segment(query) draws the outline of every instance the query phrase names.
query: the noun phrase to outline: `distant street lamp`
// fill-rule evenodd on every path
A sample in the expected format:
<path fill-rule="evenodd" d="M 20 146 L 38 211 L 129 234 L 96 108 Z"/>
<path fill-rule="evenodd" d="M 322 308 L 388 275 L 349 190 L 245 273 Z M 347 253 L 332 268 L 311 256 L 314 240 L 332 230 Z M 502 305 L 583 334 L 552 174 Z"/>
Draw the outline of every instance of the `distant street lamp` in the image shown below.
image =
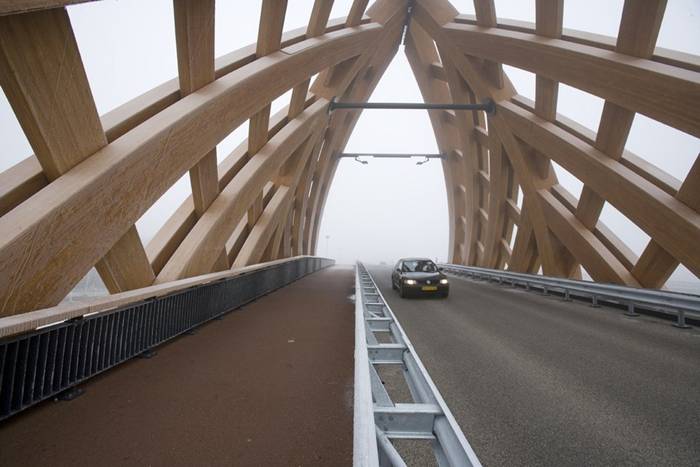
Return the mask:
<path fill-rule="evenodd" d="M 330 235 L 326 235 L 325 237 L 326 241 L 326 257 L 329 257 L 329 243 Z"/>

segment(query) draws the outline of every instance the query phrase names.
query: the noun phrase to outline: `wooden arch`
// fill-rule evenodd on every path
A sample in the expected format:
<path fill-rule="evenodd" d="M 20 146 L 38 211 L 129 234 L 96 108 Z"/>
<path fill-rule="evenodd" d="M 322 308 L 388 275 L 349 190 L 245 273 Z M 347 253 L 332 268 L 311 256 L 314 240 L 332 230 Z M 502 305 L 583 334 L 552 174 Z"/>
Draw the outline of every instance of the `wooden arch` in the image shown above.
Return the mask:
<path fill-rule="evenodd" d="M 286 0 L 263 0 L 257 44 L 214 59 L 214 0 L 174 0 L 178 77 L 102 116 L 98 116 L 65 5 L 79 0 L 11 0 L 0 5 L 0 83 L 35 153 L 0 176 L 0 315 L 11 315 L 57 304 L 94 265 L 111 293 L 315 251 L 322 210 L 343 149 L 360 115 L 359 111 L 328 112 L 329 100 L 367 101 L 405 36 L 405 51 L 426 102 L 461 103 L 493 99 L 498 110 L 487 118 L 466 112 L 430 111 L 430 117 L 439 147 L 449 157 L 443 161 L 450 221 L 450 255 L 452 262 L 518 270 L 579 278 L 582 265 L 594 280 L 660 288 L 680 262 L 700 276 L 700 256 L 695 245 L 700 238 L 700 164 L 696 161 L 683 183 L 623 149 L 636 112 L 698 137 L 700 133 L 700 60 L 654 47 L 666 4 L 663 0 L 626 0 L 617 40 L 562 29 L 563 0 L 537 0 L 537 24 L 497 20 L 493 0 L 474 0 L 476 16 L 460 15 L 447 0 L 379 0 L 366 10 L 368 0 L 354 0 L 346 18 L 328 21 L 333 1 L 316 0 L 306 29 L 283 33 Z M 606 99 L 597 135 L 555 112 L 559 81 Z M 143 245 L 134 223 L 187 171 L 193 192 L 147 245 Z M 652 238 L 639 259 L 598 218 L 605 201 L 611 203 Z M 537 73 L 537 96 L 534 103 L 518 95 L 501 68 L 504 63 Z M 217 165 L 216 145 L 245 121 L 249 121 L 248 139 Z M 557 183 L 552 160 L 585 183 L 579 200 Z M 271 117 L 270 102 L 292 89 L 289 106 Z M 518 187 L 525 197 L 519 204 Z"/>

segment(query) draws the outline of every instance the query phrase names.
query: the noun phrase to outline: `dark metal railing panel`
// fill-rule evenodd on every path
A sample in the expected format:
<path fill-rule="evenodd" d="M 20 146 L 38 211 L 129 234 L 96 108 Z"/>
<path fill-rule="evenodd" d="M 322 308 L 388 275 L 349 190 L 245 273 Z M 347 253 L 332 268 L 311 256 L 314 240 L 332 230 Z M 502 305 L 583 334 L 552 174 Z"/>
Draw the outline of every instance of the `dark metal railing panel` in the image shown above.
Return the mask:
<path fill-rule="evenodd" d="M 57 395 L 95 375 L 167 341 L 189 330 L 288 284 L 308 274 L 334 264 L 332 260 L 320 258 L 306 257 L 216 281 L 173 292 L 169 294 L 123 305 L 111 310 L 70 320 L 27 333 L 0 339 L 0 420 L 7 418 L 34 404 Z"/>

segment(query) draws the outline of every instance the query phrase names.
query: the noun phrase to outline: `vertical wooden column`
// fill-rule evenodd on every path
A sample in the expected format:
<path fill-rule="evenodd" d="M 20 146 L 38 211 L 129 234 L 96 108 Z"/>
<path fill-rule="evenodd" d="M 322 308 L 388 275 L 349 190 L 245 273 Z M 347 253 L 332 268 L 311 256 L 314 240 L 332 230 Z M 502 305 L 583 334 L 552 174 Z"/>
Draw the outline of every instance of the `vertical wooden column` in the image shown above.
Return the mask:
<path fill-rule="evenodd" d="M 562 33 L 564 0 L 537 0 L 536 7 L 536 34 L 542 36 L 552 38 L 560 38 Z M 538 116 L 553 122 L 556 118 L 558 91 L 558 82 L 539 75 L 536 75 L 536 94 L 535 111 Z"/>
<path fill-rule="evenodd" d="M 644 1 L 626 0 L 624 7 L 617 39 L 616 51 L 641 58 L 648 58 L 652 56 L 665 9 L 666 0 L 652 0 Z M 613 159 L 618 160 L 622 157 L 624 149 L 634 118 L 635 113 L 610 101 L 606 101 L 600 121 L 595 146 L 599 150 Z M 594 229 L 606 200 L 597 195 L 589 186 L 584 186 L 576 210 L 576 217 L 590 230 Z"/>
<path fill-rule="evenodd" d="M 653 54 L 666 6 L 666 0 L 650 0 L 642 2 L 631 0 L 626 0 L 624 6 L 617 39 L 616 51 L 641 58 L 650 58 Z M 594 147 L 617 161 L 621 158 L 636 113 L 606 100 L 600 121 Z M 678 263 L 653 242 L 645 251 L 646 255 L 638 264 L 643 264 L 647 272 L 655 269 L 655 273 L 641 272 L 641 268 L 635 268 L 632 272 L 643 286 L 653 287 L 658 286 L 666 280 Z M 594 230 L 606 201 L 585 184 L 574 214 L 588 230 Z M 648 269 L 654 262 L 658 267 Z"/>
<path fill-rule="evenodd" d="M 363 16 L 367 6 L 369 0 L 354 0 L 351 6 L 350 10 L 346 19 L 346 25 L 351 27 L 356 26 L 361 22 Z"/>
<path fill-rule="evenodd" d="M 536 34 L 542 36 L 557 39 L 561 37 L 563 21 L 563 0 L 538 0 L 536 4 Z M 556 121 L 559 82 L 537 75 L 536 82 L 535 114 L 544 119 L 551 121 Z M 569 251 L 559 244 L 558 240 L 553 240 L 553 244 L 560 252 L 559 262 L 562 266 L 562 272 L 569 277 L 581 279 L 581 269 Z M 537 153 L 537 157 L 546 158 L 543 154 Z M 553 177 L 557 182 L 555 173 L 551 167 Z"/>
<path fill-rule="evenodd" d="M 178 65 L 178 74 L 181 94 L 183 98 L 215 80 L 214 52 L 215 24 L 215 0 L 174 0 L 173 4 L 174 10 Z M 219 193 L 216 148 L 212 148 L 189 172 L 194 210 L 197 218 L 201 217 Z M 224 247 L 214 267 L 215 271 L 228 269 L 229 265 Z"/>
<path fill-rule="evenodd" d="M 497 27 L 497 18 L 494 0 L 474 0 L 474 5 L 477 22 L 480 26 L 489 27 Z M 483 70 L 488 80 L 497 88 L 502 88 L 504 84 L 503 70 L 501 64 L 486 60 L 483 65 Z"/>
<path fill-rule="evenodd" d="M 67 12 L 64 7 L 36 12 L 0 17 L 0 82 L 49 182 L 59 177 L 106 145 L 107 141 L 98 115 Z M 154 276 L 136 229 L 133 225 L 104 257 L 97 262 L 96 266 L 108 290 L 112 293 L 150 285 Z M 28 309 L 57 304 L 88 271 L 65 264 L 66 281 L 60 286 L 46 284 L 41 293 L 33 297 Z"/>
<path fill-rule="evenodd" d="M 287 0 L 263 0 L 255 55 L 259 58 L 279 50 L 281 45 L 281 39 L 287 4 Z M 268 104 L 251 117 L 249 121 L 248 156 L 253 156 L 267 143 L 270 112 L 270 104 Z M 248 212 L 248 230 L 252 229 L 263 210 L 262 191 L 256 198 Z"/>
<path fill-rule="evenodd" d="M 333 0 L 316 0 L 314 4 L 307 28 L 306 34 L 307 38 L 322 35 L 325 31 L 329 17 L 333 4 Z M 310 78 L 302 83 L 293 88 L 288 114 L 290 119 L 296 117 L 303 109 L 305 104 L 310 82 Z"/>

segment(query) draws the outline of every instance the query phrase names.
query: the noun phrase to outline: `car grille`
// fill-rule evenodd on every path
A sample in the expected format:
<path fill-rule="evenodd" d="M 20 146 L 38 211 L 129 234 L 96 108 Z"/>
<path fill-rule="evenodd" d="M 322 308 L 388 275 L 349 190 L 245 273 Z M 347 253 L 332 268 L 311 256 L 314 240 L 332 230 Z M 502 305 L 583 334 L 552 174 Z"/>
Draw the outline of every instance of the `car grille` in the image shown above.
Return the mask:
<path fill-rule="evenodd" d="M 419 285 L 438 285 L 439 283 L 439 279 L 421 279 L 423 280 L 418 280 L 415 282 Z"/>

